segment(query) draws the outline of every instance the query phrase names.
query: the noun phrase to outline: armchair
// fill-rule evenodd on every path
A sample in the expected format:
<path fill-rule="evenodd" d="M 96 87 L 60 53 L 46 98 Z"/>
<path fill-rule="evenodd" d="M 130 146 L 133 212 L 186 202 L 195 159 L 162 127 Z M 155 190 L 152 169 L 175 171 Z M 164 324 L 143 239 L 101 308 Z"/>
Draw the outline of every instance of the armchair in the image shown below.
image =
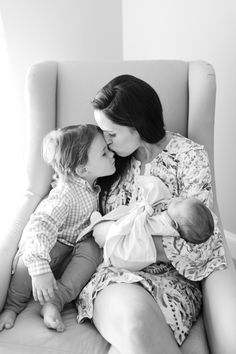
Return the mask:
<path fill-rule="evenodd" d="M 217 202 L 214 175 L 214 118 L 216 85 L 214 70 L 210 64 L 200 61 L 192 62 L 160 60 L 161 61 L 134 61 L 106 63 L 84 62 L 46 62 L 35 64 L 29 69 L 26 80 L 27 134 L 26 149 L 26 183 L 14 219 L 7 232 L 0 237 L 0 311 L 3 307 L 10 278 L 12 262 L 22 232 L 31 214 L 39 202 L 49 191 L 52 174 L 51 168 L 43 162 L 41 155 L 41 144 L 43 136 L 50 130 L 66 125 L 90 122 L 94 123 L 92 108 L 89 103 L 97 91 L 101 87 L 113 77 L 119 74 L 128 73 L 135 75 L 145 80 L 155 88 L 159 95 L 163 105 L 166 128 L 180 133 L 205 146 L 209 155 L 213 179 L 214 203 L 214 211 L 218 216 L 221 229 L 221 225 Z M 0 333 L 0 352 L 7 354 L 107 354 L 110 346 L 101 336 L 90 322 L 79 326 L 76 321 L 76 311 L 72 304 L 67 305 L 63 311 L 63 317 L 66 327 L 65 333 L 57 333 L 46 328 L 39 314 L 40 306 L 32 300 L 24 311 L 18 316 L 14 328 Z M 204 303 L 203 314 L 195 324 L 181 349 L 184 354 L 236 354 L 236 274 L 228 248 L 225 242 L 228 265 L 228 270 L 215 272 L 202 282 Z"/>

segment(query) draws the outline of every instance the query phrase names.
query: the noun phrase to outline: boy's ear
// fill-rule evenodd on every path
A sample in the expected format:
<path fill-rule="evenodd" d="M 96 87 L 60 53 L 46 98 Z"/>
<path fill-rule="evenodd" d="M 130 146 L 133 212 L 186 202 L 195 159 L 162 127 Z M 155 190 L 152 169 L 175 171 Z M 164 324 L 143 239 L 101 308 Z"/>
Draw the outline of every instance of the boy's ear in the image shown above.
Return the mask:
<path fill-rule="evenodd" d="M 87 170 L 86 166 L 77 166 L 76 171 L 77 174 L 81 177 L 85 176 L 87 174 Z"/>

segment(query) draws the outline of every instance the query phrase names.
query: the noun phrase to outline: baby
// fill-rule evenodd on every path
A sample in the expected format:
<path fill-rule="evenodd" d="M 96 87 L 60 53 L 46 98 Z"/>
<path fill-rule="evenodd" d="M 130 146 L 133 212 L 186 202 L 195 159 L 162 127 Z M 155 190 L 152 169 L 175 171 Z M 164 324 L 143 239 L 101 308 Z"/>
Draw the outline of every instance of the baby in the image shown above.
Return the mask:
<path fill-rule="evenodd" d="M 142 269 L 146 266 L 156 262 L 169 262 L 162 244 L 162 237 L 170 237 L 181 238 L 188 243 L 195 244 L 200 244 L 207 241 L 214 232 L 214 221 L 211 212 L 200 200 L 191 197 L 186 199 L 176 198 L 170 199 L 170 194 L 163 182 L 156 177 L 149 177 L 141 176 L 137 179 L 137 183 L 141 189 L 144 197 L 142 201 L 134 203 L 130 206 L 122 206 L 102 217 L 98 212 L 92 213 L 90 230 L 93 229 L 93 235 L 98 245 L 104 249 L 104 261 L 106 265 L 110 264 L 117 267 L 122 267 L 134 271 Z M 153 239 L 151 235 L 161 236 Z"/>
<path fill-rule="evenodd" d="M 212 214 L 208 207 L 204 204 L 198 199 L 194 198 L 180 199 L 182 198 L 172 198 L 168 204 L 167 210 L 162 213 L 166 213 L 166 216 L 170 218 L 170 222 L 176 229 L 179 233 L 181 238 L 188 242 L 199 244 L 204 242 L 208 240 L 214 231 L 214 222 Z"/>

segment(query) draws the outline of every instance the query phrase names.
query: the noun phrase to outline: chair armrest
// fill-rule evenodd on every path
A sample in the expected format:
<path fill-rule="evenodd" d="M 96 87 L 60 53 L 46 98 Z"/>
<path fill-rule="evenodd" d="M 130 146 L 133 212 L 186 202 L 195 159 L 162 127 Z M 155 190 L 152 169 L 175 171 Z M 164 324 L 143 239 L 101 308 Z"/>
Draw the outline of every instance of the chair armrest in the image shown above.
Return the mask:
<path fill-rule="evenodd" d="M 44 163 L 41 154 L 41 148 L 42 140 L 46 133 L 55 128 L 56 116 L 56 99 L 57 77 L 57 63 L 53 62 L 48 62 L 33 65 L 27 73 L 26 82 L 26 110 L 27 130 L 25 148 L 25 186 L 22 193 L 12 201 L 11 219 L 6 225 L 5 230 L 1 229 L 0 256 L 0 311 L 4 305 L 11 274 L 12 261 L 24 228 L 30 216 L 42 198 L 48 193 L 52 175 L 52 171 L 50 167 Z"/>
<path fill-rule="evenodd" d="M 214 272 L 202 282 L 203 298 L 203 316 L 208 339 L 209 346 L 212 354 L 236 354 L 236 342 L 235 338 L 236 328 L 236 272 L 228 246 L 224 235 L 222 223 L 219 216 L 218 221 L 219 228 L 222 232 L 223 241 L 224 245 L 228 269 L 223 271 L 216 271 Z M 215 198 L 217 211 L 218 207 L 217 201 Z"/>
<path fill-rule="evenodd" d="M 208 339 L 208 341 L 212 354 L 236 354 L 236 342 L 235 338 L 236 328 L 236 272 L 223 231 L 222 233 L 223 241 L 224 245 L 228 268 L 227 270 L 214 272 L 202 282 L 203 298 L 203 311 L 204 321 Z M 221 230 L 223 230 L 221 219 L 218 217 L 218 224 Z"/>
<path fill-rule="evenodd" d="M 206 280 L 202 282 L 203 294 L 203 309 L 205 326 L 209 344 L 212 354 L 236 354 L 236 341 L 235 337 L 236 331 L 236 271 L 230 268 L 223 271 L 217 271 L 211 274 Z"/>
<path fill-rule="evenodd" d="M 223 233 L 222 233 L 228 266 L 228 269 L 224 271 L 217 271 L 213 273 L 206 279 L 202 282 L 204 319 L 209 344 L 212 354 L 232 354 L 236 353 L 236 342 L 235 338 L 236 328 L 236 273 L 225 238 Z M 223 230 L 222 224 L 219 215 L 214 174 L 214 134 L 211 134 L 214 129 L 215 95 L 216 89 L 216 81 L 214 69 L 209 63 L 199 62 L 191 62 L 189 66 L 189 116 L 188 137 L 204 145 L 208 153 L 211 167 L 212 177 L 212 184 L 214 199 L 214 211 L 218 217 L 219 229 Z"/>
<path fill-rule="evenodd" d="M 17 249 L 18 244 L 22 234 L 22 232 L 31 214 L 41 199 L 41 196 L 33 194 L 32 192 L 26 191 L 20 196 L 14 200 L 14 205 L 13 210 L 11 210 L 12 217 L 5 223 L 5 227 L 1 231 L 0 254 L 0 285 L 1 283 L 0 292 L 0 312 L 4 305 L 9 284 L 10 280 L 12 264 L 13 259 Z"/>

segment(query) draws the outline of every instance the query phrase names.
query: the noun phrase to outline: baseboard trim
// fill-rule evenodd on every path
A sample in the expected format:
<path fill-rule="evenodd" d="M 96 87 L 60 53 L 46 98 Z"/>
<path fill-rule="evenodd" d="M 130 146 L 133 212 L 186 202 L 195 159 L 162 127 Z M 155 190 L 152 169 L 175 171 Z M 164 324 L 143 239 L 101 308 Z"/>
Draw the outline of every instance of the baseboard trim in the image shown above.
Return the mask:
<path fill-rule="evenodd" d="M 233 259 L 236 260 L 236 234 L 233 234 L 232 232 L 225 230 L 224 231 L 227 243 Z"/>

